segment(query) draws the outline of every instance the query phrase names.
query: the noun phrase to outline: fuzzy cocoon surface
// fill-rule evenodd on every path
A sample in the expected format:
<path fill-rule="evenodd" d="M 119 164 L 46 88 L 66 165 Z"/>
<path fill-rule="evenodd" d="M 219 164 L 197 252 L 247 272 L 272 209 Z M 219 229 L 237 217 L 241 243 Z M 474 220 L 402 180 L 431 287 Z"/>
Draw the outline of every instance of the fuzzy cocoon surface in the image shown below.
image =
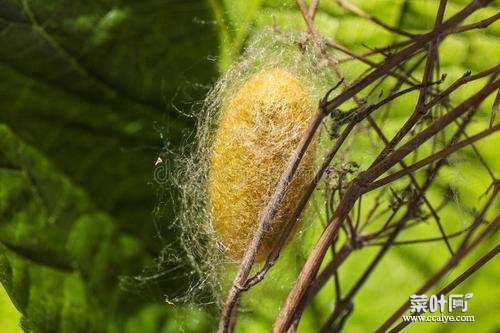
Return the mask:
<path fill-rule="evenodd" d="M 305 89 L 297 77 L 282 69 L 265 69 L 250 77 L 228 100 L 220 114 L 217 130 L 215 134 L 208 178 L 208 190 L 213 224 L 219 241 L 223 244 L 231 258 L 238 260 L 243 256 L 255 229 L 259 214 L 267 204 L 292 154 L 306 130 L 313 114 L 313 109 Z M 278 211 L 271 228 L 259 250 L 257 257 L 260 261 L 270 252 L 280 233 L 290 219 L 296 206 L 313 175 L 314 157 L 314 143 L 308 149 Z"/>

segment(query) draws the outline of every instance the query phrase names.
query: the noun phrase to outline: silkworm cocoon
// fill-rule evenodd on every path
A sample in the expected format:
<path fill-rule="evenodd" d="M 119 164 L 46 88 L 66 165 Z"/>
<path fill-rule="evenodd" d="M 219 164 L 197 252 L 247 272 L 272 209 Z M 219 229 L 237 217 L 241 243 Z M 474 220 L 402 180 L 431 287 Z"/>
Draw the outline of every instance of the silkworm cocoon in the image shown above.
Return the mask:
<path fill-rule="evenodd" d="M 259 214 L 268 202 L 281 175 L 284 171 L 291 156 L 308 127 L 313 111 L 308 94 L 297 77 L 282 69 L 268 69 L 251 76 L 228 100 L 221 112 L 217 129 L 215 133 L 208 178 L 208 191 L 213 223 L 218 239 L 227 249 L 227 254 L 232 258 L 238 260 L 242 258 L 253 235 Z M 307 185 L 311 181 L 314 159 L 314 147 L 309 147 L 273 221 L 271 229 L 266 236 L 258 252 L 257 259 L 262 259 L 270 252 L 280 233 L 288 222 Z"/>

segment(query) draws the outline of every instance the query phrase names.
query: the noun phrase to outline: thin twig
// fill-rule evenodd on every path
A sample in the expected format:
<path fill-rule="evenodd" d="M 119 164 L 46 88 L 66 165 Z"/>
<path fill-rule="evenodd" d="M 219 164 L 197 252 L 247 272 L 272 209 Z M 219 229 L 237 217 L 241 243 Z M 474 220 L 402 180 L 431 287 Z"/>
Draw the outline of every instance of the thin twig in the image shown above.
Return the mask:
<path fill-rule="evenodd" d="M 464 102 L 452 111 L 446 114 L 398 150 L 388 156 L 383 160 L 366 171 L 359 174 L 357 178 L 353 180 L 347 189 L 343 199 L 340 203 L 334 216 L 324 231 L 303 267 L 303 268 L 282 309 L 273 329 L 276 332 L 286 331 L 289 325 L 298 304 L 314 277 L 332 240 L 334 238 L 338 228 L 352 207 L 354 203 L 367 185 L 405 157 L 412 151 L 441 130 L 472 107 L 477 105 L 500 86 L 500 81 L 496 81 L 485 87 Z"/>
<path fill-rule="evenodd" d="M 445 158 L 455 152 L 498 131 L 500 130 L 500 123 L 460 142 L 453 145 L 449 146 L 442 150 L 422 160 L 388 176 L 372 183 L 366 189 L 367 192 L 375 189 L 390 183 L 406 175 L 411 174 L 421 168 L 440 159 Z"/>
<path fill-rule="evenodd" d="M 466 280 L 469 277 L 476 272 L 483 266 L 491 260 L 500 253 L 500 245 L 497 245 L 491 250 L 486 254 L 478 260 L 465 271 L 455 279 L 437 293 L 435 295 L 446 295 L 456 287 Z M 394 332 L 399 332 L 411 323 L 411 321 L 402 321 L 390 331 Z"/>
<path fill-rule="evenodd" d="M 382 64 L 376 66 L 372 71 L 350 86 L 342 93 L 329 101 L 327 95 L 319 106 L 317 112 L 304 136 L 289 161 L 268 204 L 259 216 L 254 234 L 240 266 L 223 308 L 219 325 L 219 332 L 230 332 L 233 328 L 231 324 L 235 322 L 235 313 L 241 292 L 249 288 L 248 276 L 253 265 L 258 248 L 267 232 L 288 187 L 302 159 L 318 128 L 326 116 L 346 101 L 352 98 L 369 85 L 387 74 L 421 50 L 430 42 L 437 41 L 448 31 L 455 28 L 459 23 L 479 8 L 492 0 L 476 0 L 430 32 L 413 38 L 406 48 L 386 58 Z M 377 178 L 414 149 L 427 140 L 452 121 L 483 100 L 491 92 L 488 87 L 483 89 L 418 135 L 406 145 L 388 156 L 368 170 L 370 172 L 363 172 L 349 184 L 343 197 L 324 233 L 305 265 L 301 277 L 305 271 L 309 277 L 294 287 L 288 299 L 293 298 L 298 289 L 301 297 L 304 288 L 299 287 L 302 283 L 310 281 L 315 274 L 322 260 L 323 254 L 322 247 L 328 243 L 334 238 L 337 228 L 346 217 L 355 202 L 363 192 L 363 188 L 369 183 Z M 281 315 L 291 310 L 287 302 L 275 326 L 275 331 L 285 331 L 289 326 L 290 317 Z M 305 13 L 306 24 L 310 20 L 310 31 L 315 31 L 312 21 L 313 15 L 310 7 Z M 440 94 L 433 99 L 439 102 L 445 97 Z M 297 0 L 298 5 L 304 15 L 305 6 L 300 7 L 301 0 Z M 423 105 L 423 109 L 429 108 L 432 101 Z M 490 88 L 498 86 L 498 81 L 491 83 Z"/>
<path fill-rule="evenodd" d="M 367 13 L 358 7 L 349 2 L 345 0 L 336 0 L 337 3 L 342 7 L 363 18 L 367 19 L 372 22 L 391 32 L 407 37 L 415 37 L 415 35 L 413 34 L 391 26 L 385 23 L 379 19 Z"/>
<path fill-rule="evenodd" d="M 456 253 L 443 267 L 424 283 L 424 285 L 414 294 L 423 294 L 428 290 L 449 271 L 458 264 L 460 260 L 479 244 L 482 239 L 498 230 L 500 226 L 500 216 L 498 215 L 486 229 L 469 244 L 469 240 L 472 236 L 474 232 L 481 223 L 486 212 L 495 198 L 500 188 L 500 184 L 497 182 L 493 193 L 481 212 L 475 220 Z M 405 302 L 380 326 L 377 332 L 386 332 L 390 327 L 404 312 L 408 307 L 408 302 Z"/>

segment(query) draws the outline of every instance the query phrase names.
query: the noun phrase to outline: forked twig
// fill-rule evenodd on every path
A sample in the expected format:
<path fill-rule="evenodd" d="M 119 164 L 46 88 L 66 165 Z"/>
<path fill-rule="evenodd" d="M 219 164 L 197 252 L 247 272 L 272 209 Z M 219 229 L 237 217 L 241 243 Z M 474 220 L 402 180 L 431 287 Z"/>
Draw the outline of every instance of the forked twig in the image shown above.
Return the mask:
<path fill-rule="evenodd" d="M 488 26 L 499 18 L 495 15 L 475 24 L 459 27 L 460 23 L 478 9 L 488 4 L 491 0 L 475 0 L 447 20 L 442 22 L 446 1 L 441 1 L 435 25 L 432 31 L 419 35 L 414 35 L 388 25 L 373 17 L 343 0 L 337 0 L 347 9 L 391 31 L 409 37 L 408 41 L 391 46 L 390 50 L 400 50 L 391 54 L 379 52 L 387 57 L 382 63 L 375 63 L 363 55 L 357 55 L 332 41 L 325 40 L 315 27 L 313 20 L 318 7 L 318 1 L 312 1 L 308 9 L 302 0 L 296 0 L 297 5 L 304 18 L 308 30 L 326 56 L 324 45 L 335 47 L 369 65 L 371 70 L 351 85 L 345 85 L 345 90 L 330 100 L 329 92 L 320 103 L 310 125 L 287 164 L 286 170 L 280 178 L 271 199 L 259 216 L 254 234 L 245 254 L 223 307 L 219 324 L 219 332 L 229 332 L 234 329 L 237 307 L 242 293 L 261 281 L 277 259 L 281 250 L 315 189 L 343 144 L 358 123 L 366 118 L 381 138 L 385 137 L 370 114 L 396 98 L 414 90 L 419 90 L 419 97 L 414 112 L 396 135 L 389 141 L 385 141 L 385 147 L 370 167 L 346 183 L 345 191 L 340 187 L 339 191 L 342 195 L 334 213 L 315 247 L 308 258 L 273 327 L 274 332 L 294 331 L 306 305 L 322 287 L 329 277 L 336 274 L 337 269 L 353 250 L 363 245 L 363 236 L 358 234 L 368 222 L 360 223 L 361 205 L 359 201 L 356 219 L 351 219 L 351 209 L 364 193 L 386 185 L 408 174 L 417 193 L 409 205 L 406 221 L 415 217 L 420 205 L 420 198 L 425 198 L 425 185 L 420 187 L 411 174 L 417 170 L 436 161 L 441 161 L 450 154 L 500 129 L 499 125 L 492 125 L 489 129 L 463 140 L 408 166 L 402 161 L 405 157 L 414 152 L 424 143 L 438 134 L 446 127 L 477 106 L 500 86 L 500 81 L 494 79 L 499 70 L 499 66 L 474 75 L 465 75 L 443 91 L 431 89 L 434 69 L 439 67 L 437 60 L 437 51 L 440 41 L 449 34 Z M 392 76 L 398 80 L 395 90 L 381 102 L 366 106 L 360 105 L 325 158 L 323 163 L 298 204 L 291 219 L 265 263 L 255 276 L 249 277 L 258 249 L 272 222 L 305 153 L 319 127 L 330 114 L 348 100 L 353 99 L 359 102 L 357 95 L 371 84 L 388 76 Z M 479 91 L 455 108 L 450 107 L 447 97 L 462 85 L 492 74 L 493 79 Z M 335 255 L 334 260 L 317 276 L 318 271 L 326 252 L 337 237 L 339 228 L 344 221 L 348 221 L 347 235 L 349 240 Z M 332 316 L 332 322 L 325 325 L 325 329 L 340 329 L 351 312 L 350 302 L 357 289 L 353 289 L 343 300 L 345 307 L 337 306 Z M 397 145 L 421 122 L 437 104 L 449 109 L 430 125 L 397 149 Z M 418 83 L 402 64 L 427 49 L 427 59 L 422 82 Z M 401 222 L 392 229 L 388 240 L 383 246 L 388 248 L 393 245 L 395 236 L 407 226 Z M 443 240 L 447 241 L 447 236 L 439 223 L 437 211 L 424 199 L 440 228 Z M 403 169 L 384 178 L 376 180 L 397 164 L 402 164 Z M 459 248 L 451 259 L 462 256 L 469 247 Z M 390 230 L 390 218 L 382 230 Z M 408 84 L 409 88 L 398 91 L 403 84 Z M 329 61 L 334 67 L 336 61 Z M 400 207 L 407 203 L 400 201 Z"/>

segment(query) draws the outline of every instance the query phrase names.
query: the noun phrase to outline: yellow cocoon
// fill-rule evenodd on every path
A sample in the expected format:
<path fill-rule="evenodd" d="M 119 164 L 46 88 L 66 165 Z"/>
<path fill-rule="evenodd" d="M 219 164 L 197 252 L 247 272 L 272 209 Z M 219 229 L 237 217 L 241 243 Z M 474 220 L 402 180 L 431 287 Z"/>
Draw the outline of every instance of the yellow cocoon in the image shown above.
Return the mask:
<path fill-rule="evenodd" d="M 213 223 L 218 239 L 227 249 L 227 254 L 232 258 L 238 260 L 242 258 L 255 230 L 259 214 L 265 207 L 274 191 L 280 176 L 284 171 L 292 154 L 307 128 L 313 112 L 308 95 L 298 78 L 287 71 L 280 69 L 262 70 L 248 79 L 229 99 L 222 111 L 214 138 L 208 182 L 208 191 Z M 290 219 L 296 206 L 313 175 L 314 147 L 309 147 L 291 184 L 272 224 L 271 229 L 266 236 L 256 258 L 260 261 L 270 252 L 279 235 Z"/>

